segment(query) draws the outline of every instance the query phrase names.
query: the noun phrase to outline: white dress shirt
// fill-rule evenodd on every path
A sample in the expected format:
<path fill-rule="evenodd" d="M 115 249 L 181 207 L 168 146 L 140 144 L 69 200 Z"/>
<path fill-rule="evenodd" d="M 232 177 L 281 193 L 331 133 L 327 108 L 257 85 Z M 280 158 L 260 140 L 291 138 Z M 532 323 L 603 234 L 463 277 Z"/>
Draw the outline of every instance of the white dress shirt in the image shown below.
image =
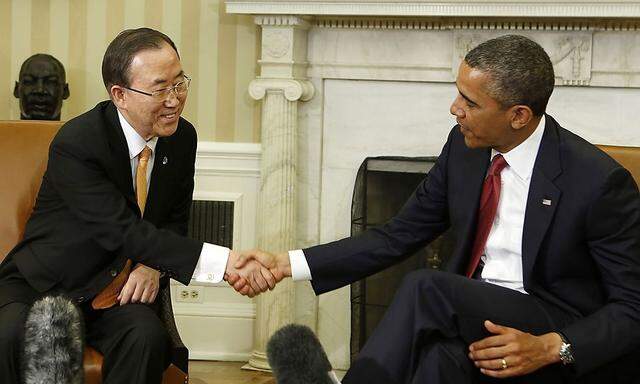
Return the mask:
<path fill-rule="evenodd" d="M 522 239 L 526 205 L 533 168 L 542 139 L 546 122 L 544 114 L 538 125 L 532 134 L 523 142 L 508 152 L 502 154 L 508 165 L 501 171 L 501 193 L 495 218 L 481 259 L 484 265 L 481 276 L 484 281 L 526 293 L 523 284 L 522 261 Z M 295 281 L 307 281 L 313 279 L 305 256 L 302 250 L 289 251 L 292 277 Z M 492 149 L 491 158 L 500 153 Z"/>
<path fill-rule="evenodd" d="M 199 260 L 194 272 L 193 277 L 196 281 L 201 282 L 218 283 L 223 279 L 230 250 L 227 248 L 208 243 L 204 243 Z M 152 151 L 148 162 L 147 173 L 147 188 L 149 188 L 153 168 L 155 159 L 155 149 L 158 138 L 155 137 L 147 141 L 139 135 L 119 111 L 118 112 L 119 120 L 128 146 L 131 168 L 134 192 L 136 192 L 135 174 L 138 163 L 138 155 L 147 145 Z"/>
<path fill-rule="evenodd" d="M 502 154 L 508 165 L 501 171 L 501 192 L 495 217 L 485 247 L 481 260 L 484 265 L 481 275 L 481 280 L 525 293 L 523 282 L 522 259 L 522 247 L 523 229 L 528 193 L 534 165 L 544 132 L 545 122 L 545 117 L 543 116 L 538 126 L 532 134 L 522 143 L 508 152 Z M 492 150 L 491 159 L 500 152 Z"/>

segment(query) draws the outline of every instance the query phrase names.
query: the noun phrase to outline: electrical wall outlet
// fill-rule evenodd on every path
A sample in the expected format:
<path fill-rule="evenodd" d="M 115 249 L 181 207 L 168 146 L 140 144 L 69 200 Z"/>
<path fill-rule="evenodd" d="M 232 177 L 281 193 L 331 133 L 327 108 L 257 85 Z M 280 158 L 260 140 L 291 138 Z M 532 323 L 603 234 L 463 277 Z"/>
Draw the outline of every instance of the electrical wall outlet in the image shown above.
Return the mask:
<path fill-rule="evenodd" d="M 177 289 L 176 296 L 176 302 L 197 303 L 203 303 L 203 288 L 198 286 L 191 286 L 189 287 L 181 287 Z"/>

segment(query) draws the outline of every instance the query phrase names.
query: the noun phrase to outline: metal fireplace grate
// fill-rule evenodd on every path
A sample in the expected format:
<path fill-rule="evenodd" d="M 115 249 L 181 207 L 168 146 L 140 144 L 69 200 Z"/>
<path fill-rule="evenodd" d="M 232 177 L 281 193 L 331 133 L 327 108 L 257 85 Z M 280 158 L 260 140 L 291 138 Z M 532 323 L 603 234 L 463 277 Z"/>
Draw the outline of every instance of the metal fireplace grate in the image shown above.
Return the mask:
<path fill-rule="evenodd" d="M 358 172 L 354 188 L 351 215 L 351 234 L 355 235 L 372 227 L 383 224 L 397 213 L 434 164 L 437 158 L 433 157 L 377 157 L 365 159 Z M 436 240 L 425 248 L 421 249 L 400 263 L 359 281 L 351 284 L 351 359 L 354 359 L 384 314 L 404 276 L 411 271 L 420 268 L 440 268 L 447 258 L 451 250 L 451 242 L 445 236 Z"/>

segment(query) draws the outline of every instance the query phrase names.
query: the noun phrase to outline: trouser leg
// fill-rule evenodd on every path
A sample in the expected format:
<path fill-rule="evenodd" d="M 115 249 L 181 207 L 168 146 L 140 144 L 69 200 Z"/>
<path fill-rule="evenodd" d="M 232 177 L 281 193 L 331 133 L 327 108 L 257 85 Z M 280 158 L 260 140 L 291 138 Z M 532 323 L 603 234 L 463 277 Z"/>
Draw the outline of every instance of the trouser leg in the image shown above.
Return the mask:
<path fill-rule="evenodd" d="M 22 346 L 24 337 L 24 326 L 29 308 L 28 304 L 16 302 L 5 305 L 0 308 L 0 382 L 8 384 L 17 384 L 21 382 L 20 375 Z"/>
<path fill-rule="evenodd" d="M 472 363 L 467 357 L 468 350 L 466 344 L 460 339 L 456 338 L 450 339 L 443 338 L 433 342 L 428 347 L 422 348 L 418 360 L 417 367 L 412 379 L 412 384 L 436 383 L 451 384 L 472 384 L 477 382 L 477 371 Z"/>
<path fill-rule="evenodd" d="M 490 284 L 443 272 L 428 270 L 419 270 L 407 275 L 382 320 L 363 348 L 344 380 L 344 384 L 368 382 L 375 379 L 370 372 L 383 372 L 392 380 L 401 384 L 410 383 L 418 369 L 424 348 L 429 349 L 443 339 L 459 339 L 466 345 L 489 336 L 483 324 L 487 318 L 495 323 L 535 334 L 541 334 L 557 329 L 571 320 L 570 316 L 530 295 Z"/>
<path fill-rule="evenodd" d="M 12 258 L 9 256 L 0 263 L 0 383 L 16 384 L 22 381 L 20 372 L 24 339 L 25 324 L 31 304 L 41 295 L 29 285 L 18 270 Z"/>
<path fill-rule="evenodd" d="M 151 307 L 141 304 L 129 304 L 122 306 L 117 306 L 108 310 L 85 313 L 87 326 L 87 343 L 102 353 L 104 357 L 103 368 L 103 384 L 135 383 L 146 384 L 161 383 L 163 373 L 170 361 L 170 339 L 161 321 Z"/>

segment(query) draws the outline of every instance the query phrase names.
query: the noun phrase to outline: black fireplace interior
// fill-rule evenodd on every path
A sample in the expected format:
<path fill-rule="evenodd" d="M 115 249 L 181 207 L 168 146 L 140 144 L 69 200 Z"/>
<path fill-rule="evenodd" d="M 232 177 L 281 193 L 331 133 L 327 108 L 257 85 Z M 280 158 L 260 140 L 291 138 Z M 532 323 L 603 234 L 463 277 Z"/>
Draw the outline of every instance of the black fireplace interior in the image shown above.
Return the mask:
<path fill-rule="evenodd" d="M 355 235 L 369 228 L 383 224 L 398 212 L 436 161 L 436 157 L 372 157 L 364 160 L 358 172 L 354 188 L 351 217 L 352 219 L 351 234 Z M 425 248 L 418 251 L 402 262 L 351 285 L 351 361 L 356 356 L 381 319 L 392 299 L 404 275 L 411 271 L 421 268 L 439 268 L 451 251 L 451 243 L 445 234 Z"/>

